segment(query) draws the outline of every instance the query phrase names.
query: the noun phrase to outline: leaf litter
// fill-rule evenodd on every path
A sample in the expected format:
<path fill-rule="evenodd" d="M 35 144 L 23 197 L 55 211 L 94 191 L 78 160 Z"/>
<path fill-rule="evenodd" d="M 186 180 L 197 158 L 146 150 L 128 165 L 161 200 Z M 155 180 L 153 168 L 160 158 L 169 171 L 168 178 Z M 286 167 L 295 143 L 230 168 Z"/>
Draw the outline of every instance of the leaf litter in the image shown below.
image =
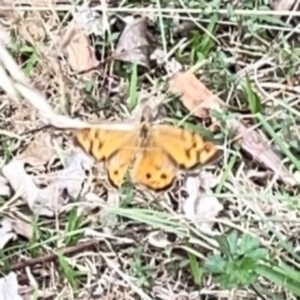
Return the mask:
<path fill-rule="evenodd" d="M 113 58 L 124 62 L 128 62 L 135 63 L 144 67 L 148 69 L 150 68 L 150 60 L 149 62 L 151 52 L 149 40 L 147 36 L 147 17 L 129 17 L 123 21 L 127 22 L 126 23 L 125 27 L 120 36 L 117 43 L 115 52 L 113 54 Z"/>
<path fill-rule="evenodd" d="M 0 249 L 3 249 L 8 242 L 12 239 L 15 238 L 15 233 L 13 233 L 12 229 L 12 225 L 10 221 L 7 219 L 2 219 L 1 223 L 0 232 Z"/>
<path fill-rule="evenodd" d="M 271 0 L 270 2 L 270 6 L 276 11 L 285 10 L 290 10 L 296 2 L 295 0 Z"/>
<path fill-rule="evenodd" d="M 294 176 L 282 163 L 281 159 L 267 143 L 268 140 L 260 130 L 252 128 L 249 128 L 241 118 L 231 119 L 226 120 L 228 129 L 235 132 L 235 139 L 239 141 L 241 148 L 253 157 L 254 159 L 263 164 L 274 172 L 279 179 L 290 185 L 295 185 L 299 184 Z M 220 98 L 212 93 L 206 86 L 199 81 L 191 71 L 186 71 L 186 72 L 173 75 L 170 79 L 170 91 L 180 96 L 180 99 L 185 107 L 189 110 L 191 114 L 201 118 L 206 118 L 210 116 L 212 111 L 217 111 L 221 113 L 225 106 Z"/>
<path fill-rule="evenodd" d="M 66 54 L 68 63 L 74 72 L 80 72 L 88 70 L 93 68 L 97 66 L 99 62 L 98 61 L 95 55 L 95 50 L 91 47 L 87 36 L 84 29 L 75 23 L 71 28 L 70 27 L 63 37 L 61 48 Z"/>
<path fill-rule="evenodd" d="M 12 272 L 11 271 L 8 275 L 2 278 L 0 278 L 0 299 L 3 300 L 22 300 L 24 299 L 20 296 L 18 291 L 19 287 L 17 280 L 17 276 L 16 273 Z"/>
<path fill-rule="evenodd" d="M 216 234 L 212 229 L 218 215 L 224 208 L 220 202 L 213 194 L 212 190 L 213 186 L 208 187 L 208 183 L 203 183 L 203 178 L 205 181 L 205 177 L 202 173 L 202 180 L 201 179 L 201 173 L 200 176 L 188 176 L 185 183 L 185 188 L 188 193 L 188 195 L 183 204 L 183 209 L 185 216 L 196 224 L 201 231 L 211 234 Z M 200 187 L 203 187 L 201 192 Z M 214 183 L 217 184 L 217 182 Z"/>
<path fill-rule="evenodd" d="M 21 158 L 15 158 L 3 168 L 3 173 L 6 177 L 4 185 L 9 183 L 15 192 L 26 201 L 34 213 L 52 217 L 63 210 L 65 192 L 76 198 L 83 182 L 84 174 L 82 167 L 83 158 L 67 154 L 64 170 L 56 173 L 47 184 L 45 188 L 40 188 L 32 174 L 28 174 L 25 165 L 29 162 L 35 167 L 49 160 L 52 152 L 45 151 L 45 158 L 37 152 L 37 159 L 34 158 L 34 146 Z M 177 94 L 184 107 L 192 114 L 202 119 L 211 118 L 216 122 L 211 112 L 216 109 L 221 114 L 226 105 L 208 89 L 190 72 L 179 72 L 170 79 L 169 83 L 172 91 Z M 224 207 L 210 190 L 216 186 L 218 178 L 202 171 L 198 176 L 187 176 L 184 186 L 188 193 L 187 199 L 183 206 L 183 211 L 186 217 L 201 227 L 205 222 L 198 221 L 199 218 L 215 219 Z M 237 131 L 242 149 L 252 155 L 254 159 L 275 171 L 279 171 L 279 177 L 286 182 L 293 183 L 293 176 L 286 168 L 278 169 L 281 164 L 279 156 L 273 151 L 257 129 L 251 128 L 239 118 L 234 120 L 228 120 L 226 126 Z M 21 94 L 29 104 L 36 108 L 44 121 L 60 128 L 80 128 L 91 125 L 79 119 L 73 119 L 57 114 L 51 107 L 43 94 L 32 88 L 22 76 L 20 69 L 15 68 L 11 79 L 6 82 L 11 89 L 6 92 L 13 98 L 18 98 L 17 93 Z M 149 43 L 146 36 L 145 22 L 138 18 L 130 18 L 120 36 L 116 49 L 115 58 L 127 62 L 134 62 L 149 69 Z M 71 39 L 78 34 L 77 39 L 75 38 L 71 53 L 71 58 L 68 62 L 73 70 L 85 69 L 99 63 L 94 60 L 93 47 L 89 48 L 90 43 L 84 28 L 79 34 L 73 27 L 70 32 Z M 171 292 L 173 298 L 182 294 L 190 298 L 192 293 L 184 293 L 185 279 L 174 278 L 174 281 L 178 282 L 179 292 L 172 283 L 173 278 L 161 278 L 162 282 L 158 283 L 159 287 L 170 285 L 175 290 Z M 160 242 L 155 233 L 149 235 L 149 243 L 162 248 L 169 245 L 164 236 Z M 80 18 L 92 21 L 91 31 L 96 30 L 97 34 L 102 34 L 102 29 L 93 25 L 93 18 L 98 19 L 91 12 L 90 16 L 83 13 Z M 117 258 L 116 262 L 109 260 L 110 267 L 115 271 L 123 270 L 123 266 L 117 264 L 125 258 Z M 117 192 L 113 195 L 107 197 L 113 200 L 108 205 L 118 205 L 119 196 Z M 128 278 L 126 273 L 119 273 L 131 287 L 137 288 Z M 200 229 L 213 234 L 211 224 L 207 223 L 208 224 Z M 108 247 L 110 254 L 115 251 L 109 241 L 105 239 L 105 243 Z M 134 48 L 140 51 L 131 51 L 135 55 L 128 55 L 128 50 L 132 50 L 134 43 L 142 46 Z M 126 231 L 125 234 L 131 234 L 135 237 L 135 226 L 132 226 L 133 230 Z M 131 27 L 136 19 L 138 24 L 138 29 Z M 112 223 L 108 222 L 108 226 L 117 225 L 117 218 Z M 160 260 L 164 267 L 168 267 L 167 262 Z M 77 60 L 82 55 L 88 55 L 82 60 Z M 118 249 L 118 255 L 123 255 L 122 249 Z M 168 299 L 169 292 L 161 297 Z M 131 205 L 136 203 L 133 197 Z M 121 223 L 119 229 L 125 227 Z M 101 297 L 105 289 L 101 289 Z M 161 62 L 167 61 L 164 57 Z M 74 175 L 79 178 L 74 180 Z M 84 26 L 85 21 L 80 24 Z M 79 45 L 82 41 L 83 47 Z M 18 76 L 20 80 L 15 80 Z M 202 288 L 202 293 L 206 293 Z M 17 178 L 13 178 L 17 174 Z"/>
<path fill-rule="evenodd" d="M 10 188 L 8 182 L 4 177 L 0 175 L 0 196 L 4 197 L 8 197 L 10 194 Z"/>
<path fill-rule="evenodd" d="M 65 161 L 65 165 L 64 169 L 56 173 L 49 184 L 44 188 L 39 188 L 36 184 L 33 177 L 26 172 L 25 166 L 26 160 L 16 158 L 3 167 L 2 170 L 4 176 L 14 191 L 27 203 L 29 208 L 36 214 L 42 216 L 53 217 L 59 213 L 65 203 L 65 197 L 68 196 L 74 199 L 78 197 L 82 189 L 82 184 L 86 176 L 84 166 L 87 164 L 91 163 L 81 151 L 75 151 L 73 150 L 66 154 Z"/>

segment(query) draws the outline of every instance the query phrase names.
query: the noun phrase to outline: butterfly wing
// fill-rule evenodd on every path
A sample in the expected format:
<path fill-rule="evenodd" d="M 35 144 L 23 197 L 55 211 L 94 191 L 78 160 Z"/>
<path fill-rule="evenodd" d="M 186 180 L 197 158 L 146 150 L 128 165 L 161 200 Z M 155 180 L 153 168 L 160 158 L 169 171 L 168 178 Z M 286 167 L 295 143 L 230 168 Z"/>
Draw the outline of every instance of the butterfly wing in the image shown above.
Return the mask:
<path fill-rule="evenodd" d="M 91 155 L 98 161 L 105 161 L 105 168 L 107 172 L 108 180 L 112 186 L 118 188 L 122 183 L 134 156 L 136 149 L 138 149 L 138 139 L 135 131 L 102 130 L 95 128 L 89 128 L 77 132 L 75 136 L 75 140 L 85 151 Z"/>
<path fill-rule="evenodd" d="M 126 145 L 130 145 L 134 139 L 135 135 L 133 131 L 103 130 L 98 128 L 89 128 L 87 129 L 78 130 L 75 135 L 75 143 L 85 150 L 85 152 L 91 155 L 98 161 L 102 161 L 110 159 L 114 155 L 121 149 Z"/>
<path fill-rule="evenodd" d="M 136 150 L 135 150 L 130 147 L 131 148 L 123 148 L 121 149 L 105 163 L 107 174 L 108 180 L 111 185 L 116 188 L 119 188 L 122 184 L 124 180 L 125 176 L 129 169 L 134 158 Z"/>
<path fill-rule="evenodd" d="M 180 169 L 188 170 L 193 168 L 199 164 L 205 164 L 213 158 L 217 152 L 217 148 L 213 143 L 205 141 L 203 139 L 199 134 L 180 128 L 167 125 L 159 125 L 152 129 L 151 137 L 157 145 L 158 144 Z"/>
<path fill-rule="evenodd" d="M 176 177 L 176 168 L 168 156 L 159 146 L 154 143 L 152 139 L 149 139 L 148 143 L 141 150 L 137 155 L 132 169 L 131 176 L 133 183 L 138 185 L 142 185 L 154 191 L 158 192 L 169 189 L 173 184 Z"/>

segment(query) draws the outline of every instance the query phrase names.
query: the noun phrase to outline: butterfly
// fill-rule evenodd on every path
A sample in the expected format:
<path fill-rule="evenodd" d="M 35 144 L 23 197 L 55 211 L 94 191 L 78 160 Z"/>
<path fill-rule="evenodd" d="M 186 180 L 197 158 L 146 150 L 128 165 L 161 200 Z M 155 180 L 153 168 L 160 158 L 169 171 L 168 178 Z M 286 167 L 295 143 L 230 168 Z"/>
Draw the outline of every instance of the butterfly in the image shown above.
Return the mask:
<path fill-rule="evenodd" d="M 119 188 L 122 185 L 129 170 L 131 182 L 135 185 L 145 187 L 156 192 L 166 191 L 172 187 L 177 177 L 178 171 L 188 171 L 194 169 L 196 166 L 205 164 L 215 157 L 217 150 L 216 144 L 205 140 L 198 134 L 185 129 L 170 125 L 162 124 L 153 125 L 145 120 L 143 120 L 131 130 L 124 131 L 124 130 L 93 128 L 78 129 L 75 134 L 75 143 L 81 147 L 85 152 L 91 155 L 98 161 L 103 162 L 106 170 L 109 183 L 115 188 Z"/>

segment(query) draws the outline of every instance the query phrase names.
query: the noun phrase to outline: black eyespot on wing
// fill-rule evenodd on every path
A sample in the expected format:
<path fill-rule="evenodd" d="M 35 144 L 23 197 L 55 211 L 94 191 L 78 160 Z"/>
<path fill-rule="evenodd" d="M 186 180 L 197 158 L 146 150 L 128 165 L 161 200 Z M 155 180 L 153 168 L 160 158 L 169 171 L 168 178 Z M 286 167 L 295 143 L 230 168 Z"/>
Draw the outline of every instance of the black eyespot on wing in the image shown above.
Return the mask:
<path fill-rule="evenodd" d="M 167 179 L 167 175 L 164 173 L 162 173 L 160 177 L 160 178 L 164 180 Z"/>
<path fill-rule="evenodd" d="M 146 173 L 146 178 L 149 179 L 152 177 L 150 173 L 148 173 L 150 172 Z"/>

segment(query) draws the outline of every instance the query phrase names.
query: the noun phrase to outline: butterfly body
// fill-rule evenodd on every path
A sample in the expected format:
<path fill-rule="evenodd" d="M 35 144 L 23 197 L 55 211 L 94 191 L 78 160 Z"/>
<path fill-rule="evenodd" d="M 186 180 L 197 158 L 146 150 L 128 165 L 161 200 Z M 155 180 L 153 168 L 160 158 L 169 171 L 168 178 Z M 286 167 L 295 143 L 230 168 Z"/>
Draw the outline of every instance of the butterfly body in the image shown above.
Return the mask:
<path fill-rule="evenodd" d="M 189 171 L 198 165 L 205 163 L 215 156 L 217 149 L 213 143 L 204 141 L 201 136 L 184 129 L 169 125 L 158 125 L 150 126 L 148 122 L 143 122 L 137 127 L 131 131 L 103 130 L 94 128 L 79 130 L 76 135 L 76 141 L 86 152 L 90 154 L 98 161 L 104 162 L 107 173 L 108 179 L 112 186 L 117 188 L 121 186 L 128 171 L 130 171 L 130 176 L 133 184 L 140 185 L 148 188 L 157 192 L 166 190 L 172 186 L 179 170 Z"/>

